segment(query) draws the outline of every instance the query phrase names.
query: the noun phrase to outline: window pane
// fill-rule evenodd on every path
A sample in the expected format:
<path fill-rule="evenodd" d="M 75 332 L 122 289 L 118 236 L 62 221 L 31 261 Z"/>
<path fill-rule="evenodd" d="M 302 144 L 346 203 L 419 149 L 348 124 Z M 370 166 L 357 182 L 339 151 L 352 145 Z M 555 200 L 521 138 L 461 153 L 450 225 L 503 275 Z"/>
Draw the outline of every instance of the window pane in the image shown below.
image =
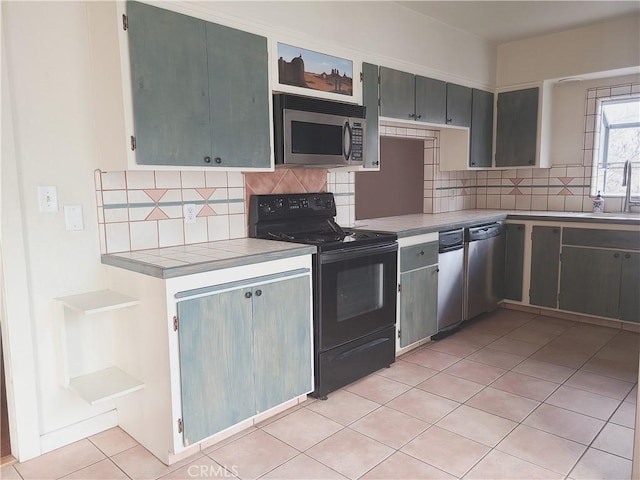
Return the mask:
<path fill-rule="evenodd" d="M 628 159 L 632 164 L 631 195 L 640 196 L 640 99 L 630 99 L 625 102 L 618 102 L 603 103 L 602 108 L 603 114 L 602 119 L 600 144 L 602 148 L 600 161 L 594 171 L 595 177 L 591 180 L 594 188 L 593 194 L 600 190 L 603 195 L 616 196 L 624 196 L 627 187 L 622 186 L 624 164 Z"/>

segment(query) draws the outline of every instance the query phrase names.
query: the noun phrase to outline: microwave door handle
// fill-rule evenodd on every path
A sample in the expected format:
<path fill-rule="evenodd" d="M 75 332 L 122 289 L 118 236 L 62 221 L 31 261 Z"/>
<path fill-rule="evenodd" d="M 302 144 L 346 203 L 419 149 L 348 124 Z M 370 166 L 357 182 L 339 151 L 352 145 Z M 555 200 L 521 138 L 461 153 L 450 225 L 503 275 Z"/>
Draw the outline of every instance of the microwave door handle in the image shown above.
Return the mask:
<path fill-rule="evenodd" d="M 352 151 L 352 145 L 353 141 L 352 134 L 352 130 L 350 125 L 349 122 L 345 122 L 345 124 L 343 130 L 343 139 L 346 135 L 344 134 L 348 133 L 348 144 L 345 140 L 344 153 L 345 160 L 349 161 Z"/>

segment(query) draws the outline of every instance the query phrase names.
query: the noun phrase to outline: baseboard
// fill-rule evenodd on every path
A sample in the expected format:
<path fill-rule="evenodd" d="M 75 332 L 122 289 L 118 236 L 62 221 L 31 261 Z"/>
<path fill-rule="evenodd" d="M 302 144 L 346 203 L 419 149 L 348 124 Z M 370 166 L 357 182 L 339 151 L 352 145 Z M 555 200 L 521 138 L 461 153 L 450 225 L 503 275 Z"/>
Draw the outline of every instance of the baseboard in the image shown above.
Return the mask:
<path fill-rule="evenodd" d="M 99 415 L 40 436 L 41 448 L 42 454 L 83 439 L 118 425 L 118 420 L 117 411 L 114 409 Z"/>

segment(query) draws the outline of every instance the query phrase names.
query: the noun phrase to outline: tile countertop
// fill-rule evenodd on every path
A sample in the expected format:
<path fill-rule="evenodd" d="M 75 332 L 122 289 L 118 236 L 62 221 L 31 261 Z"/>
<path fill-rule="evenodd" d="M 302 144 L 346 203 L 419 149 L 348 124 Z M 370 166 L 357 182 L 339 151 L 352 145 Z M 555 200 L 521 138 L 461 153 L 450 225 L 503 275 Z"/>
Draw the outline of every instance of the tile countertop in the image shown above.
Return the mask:
<path fill-rule="evenodd" d="M 531 220 L 565 222 L 602 223 L 633 225 L 640 225 L 640 214 L 636 213 L 627 214 L 623 213 L 612 213 L 596 214 L 580 212 L 521 211 L 491 210 L 464 210 L 453 212 L 434 214 L 416 214 L 361 220 L 357 220 L 354 227 L 398 233 L 399 238 L 453 229 L 508 219 L 519 220 Z"/>
<path fill-rule="evenodd" d="M 232 239 L 187 245 L 109 254 L 102 254 L 101 259 L 103 264 L 109 265 L 164 279 L 186 275 L 234 267 L 290 257 L 316 253 L 316 247 L 314 246 L 278 241 L 263 240 L 251 238 Z"/>

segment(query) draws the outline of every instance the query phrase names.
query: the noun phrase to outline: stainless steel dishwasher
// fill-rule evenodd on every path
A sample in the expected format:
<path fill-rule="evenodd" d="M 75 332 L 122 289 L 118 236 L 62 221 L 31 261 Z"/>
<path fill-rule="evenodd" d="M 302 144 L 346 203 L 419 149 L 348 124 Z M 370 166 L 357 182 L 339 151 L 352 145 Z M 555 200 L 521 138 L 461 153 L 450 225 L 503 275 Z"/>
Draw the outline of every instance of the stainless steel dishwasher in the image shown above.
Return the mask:
<path fill-rule="evenodd" d="M 463 229 L 453 230 L 439 233 L 438 274 L 437 331 L 442 332 L 453 328 L 463 320 L 463 291 L 464 285 L 463 281 L 464 265 L 464 234 Z"/>
<path fill-rule="evenodd" d="M 498 222 L 467 228 L 465 232 L 465 311 L 464 320 L 471 319 L 485 312 L 495 309 L 503 296 L 504 272 L 504 237 L 502 233 L 502 224 Z"/>

